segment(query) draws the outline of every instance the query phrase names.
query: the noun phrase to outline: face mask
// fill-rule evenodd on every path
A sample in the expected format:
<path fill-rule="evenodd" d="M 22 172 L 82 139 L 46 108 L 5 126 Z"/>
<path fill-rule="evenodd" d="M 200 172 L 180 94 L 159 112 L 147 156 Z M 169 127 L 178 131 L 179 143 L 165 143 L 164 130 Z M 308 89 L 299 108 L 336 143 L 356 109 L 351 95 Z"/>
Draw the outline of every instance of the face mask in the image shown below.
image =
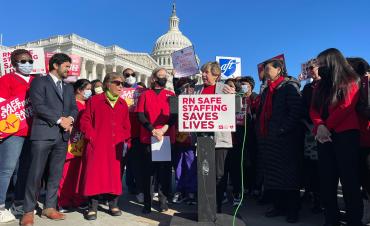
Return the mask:
<path fill-rule="evenodd" d="M 126 78 L 125 82 L 129 85 L 131 86 L 135 84 L 136 82 L 136 78 L 132 76 L 128 76 L 130 77 Z"/>
<path fill-rule="evenodd" d="M 33 64 L 31 64 L 28 62 L 24 63 L 26 64 L 18 63 L 18 69 L 20 73 L 24 75 L 28 75 L 32 72 L 33 68 Z"/>
<path fill-rule="evenodd" d="M 100 94 L 104 92 L 103 91 L 102 87 L 95 87 L 94 90 L 96 94 Z"/>
<path fill-rule="evenodd" d="M 248 85 L 243 85 L 242 84 L 241 89 L 243 93 L 247 93 L 249 90 L 249 89 Z"/>
<path fill-rule="evenodd" d="M 84 93 L 84 95 L 83 95 L 85 99 L 87 99 L 91 97 L 92 93 L 92 91 L 90 90 L 85 90 Z"/>
<path fill-rule="evenodd" d="M 319 66 L 318 72 L 319 76 L 323 79 L 329 79 L 330 77 L 330 72 L 328 67 L 324 66 L 320 67 Z"/>
<path fill-rule="evenodd" d="M 159 86 L 164 87 L 166 85 L 167 81 L 167 79 L 165 78 L 157 78 L 157 81 L 156 82 Z"/>

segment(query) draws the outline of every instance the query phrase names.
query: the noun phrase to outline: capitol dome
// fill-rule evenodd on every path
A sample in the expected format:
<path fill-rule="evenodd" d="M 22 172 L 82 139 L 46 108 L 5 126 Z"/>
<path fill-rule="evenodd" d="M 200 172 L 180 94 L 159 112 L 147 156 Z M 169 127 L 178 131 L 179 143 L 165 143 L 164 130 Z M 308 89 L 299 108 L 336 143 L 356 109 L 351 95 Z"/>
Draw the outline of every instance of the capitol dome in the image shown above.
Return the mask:
<path fill-rule="evenodd" d="M 176 7 L 174 3 L 173 5 L 172 14 L 169 21 L 170 26 L 168 32 L 158 38 L 154 46 L 153 51 L 151 55 L 154 59 L 160 66 L 165 68 L 170 71 L 173 69 L 172 61 L 171 59 L 171 55 L 174 51 L 179 50 L 192 45 L 191 41 L 185 36 L 182 33 L 179 29 L 179 25 L 180 19 L 176 15 Z"/>

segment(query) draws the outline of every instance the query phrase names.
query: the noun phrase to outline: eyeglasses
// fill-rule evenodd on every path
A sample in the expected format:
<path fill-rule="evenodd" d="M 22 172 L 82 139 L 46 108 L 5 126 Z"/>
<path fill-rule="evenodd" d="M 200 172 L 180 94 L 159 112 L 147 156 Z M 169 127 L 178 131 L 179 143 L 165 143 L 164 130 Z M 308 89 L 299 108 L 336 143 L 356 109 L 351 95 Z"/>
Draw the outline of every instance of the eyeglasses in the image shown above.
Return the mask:
<path fill-rule="evenodd" d="M 135 77 L 137 75 L 134 73 L 125 73 L 122 75 L 126 78 L 130 77 L 131 76 Z"/>
<path fill-rule="evenodd" d="M 18 61 L 18 63 L 25 64 L 28 62 L 29 64 L 33 64 L 34 62 L 32 59 L 30 60 L 22 60 Z"/>
<path fill-rule="evenodd" d="M 109 83 L 111 83 L 117 86 L 122 85 L 120 86 L 124 86 L 124 82 L 119 81 L 115 80 L 114 80 Z"/>

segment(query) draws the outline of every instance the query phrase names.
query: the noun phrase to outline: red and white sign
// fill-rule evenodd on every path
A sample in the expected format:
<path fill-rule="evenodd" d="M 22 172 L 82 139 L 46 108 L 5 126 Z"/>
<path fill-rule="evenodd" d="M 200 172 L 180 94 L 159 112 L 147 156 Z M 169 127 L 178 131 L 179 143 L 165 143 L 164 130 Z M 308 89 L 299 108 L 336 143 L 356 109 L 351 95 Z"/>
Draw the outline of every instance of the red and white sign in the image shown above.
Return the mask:
<path fill-rule="evenodd" d="M 24 97 L 15 97 L 0 103 L 0 138 L 5 138 L 21 130 L 27 126 L 27 119 L 32 117 L 32 107 L 29 98 L 26 101 Z"/>
<path fill-rule="evenodd" d="M 121 95 L 120 97 L 125 100 L 128 106 L 130 111 L 133 112 L 135 111 L 137 104 L 139 96 L 143 93 L 145 89 L 141 88 L 124 88 L 122 91 Z"/>
<path fill-rule="evenodd" d="M 81 68 L 81 57 L 77 55 L 71 54 L 68 55 L 71 57 L 72 61 L 70 68 L 69 72 L 68 70 L 68 74 L 69 76 L 73 76 L 77 77 L 80 76 Z M 49 62 L 50 58 L 56 53 L 50 52 L 45 52 L 45 61 L 46 73 L 49 73 Z"/>
<path fill-rule="evenodd" d="M 33 66 L 33 70 L 31 74 L 44 74 L 46 73 L 44 52 L 43 48 L 28 48 L 27 50 L 30 52 L 34 61 Z M 1 56 L 0 59 L 1 74 L 4 75 L 15 71 L 15 70 L 11 64 L 11 53 L 15 50 L 10 50 L 12 51 L 0 51 Z"/>
<path fill-rule="evenodd" d="M 235 95 L 225 94 L 221 95 L 179 95 L 179 132 L 202 132 L 231 131 L 235 131 Z"/>

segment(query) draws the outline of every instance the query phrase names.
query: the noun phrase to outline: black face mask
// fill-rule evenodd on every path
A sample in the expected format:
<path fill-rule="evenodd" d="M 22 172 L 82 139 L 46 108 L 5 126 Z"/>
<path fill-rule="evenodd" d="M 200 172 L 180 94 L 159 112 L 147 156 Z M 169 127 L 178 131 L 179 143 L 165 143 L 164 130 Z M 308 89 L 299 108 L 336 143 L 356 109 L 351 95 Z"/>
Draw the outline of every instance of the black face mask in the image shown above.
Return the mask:
<path fill-rule="evenodd" d="M 157 83 L 160 87 L 164 87 L 166 85 L 167 81 L 167 79 L 165 78 L 157 78 L 156 84 Z"/>
<path fill-rule="evenodd" d="M 318 73 L 321 78 L 326 80 L 330 78 L 330 69 L 326 66 L 322 66 L 318 68 Z"/>

